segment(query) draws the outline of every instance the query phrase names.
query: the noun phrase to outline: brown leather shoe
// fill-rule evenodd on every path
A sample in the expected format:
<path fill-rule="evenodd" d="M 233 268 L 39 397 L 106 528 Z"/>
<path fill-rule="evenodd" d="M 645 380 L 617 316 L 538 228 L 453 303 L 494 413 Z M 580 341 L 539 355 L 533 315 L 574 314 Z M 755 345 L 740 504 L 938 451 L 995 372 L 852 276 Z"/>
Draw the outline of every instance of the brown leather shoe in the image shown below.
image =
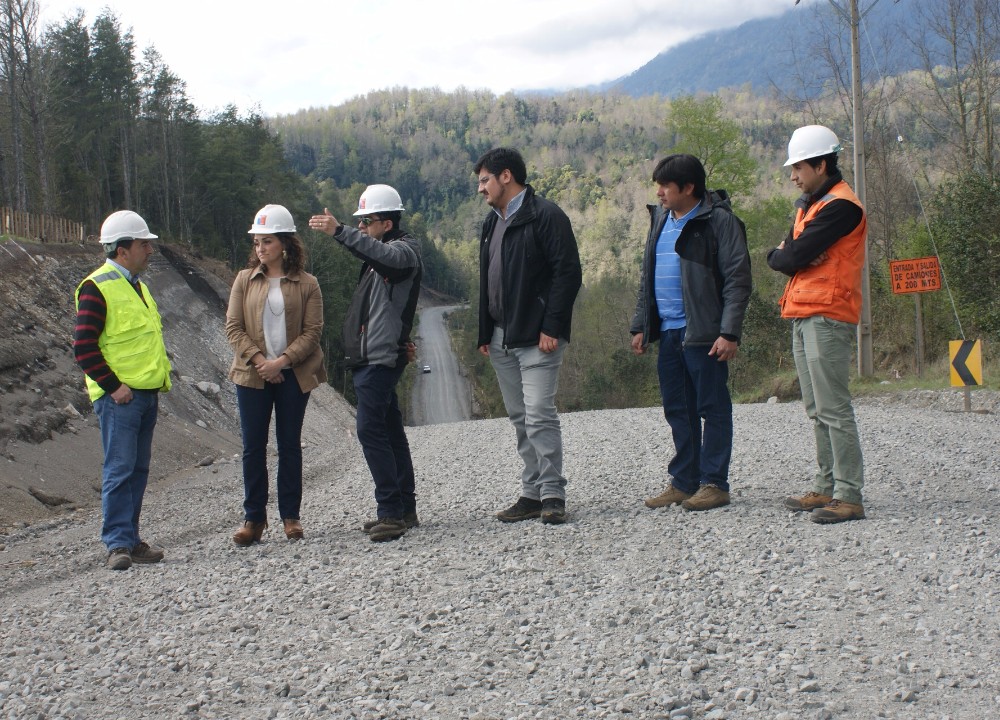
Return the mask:
<path fill-rule="evenodd" d="M 156 545 L 152 545 L 144 541 L 140 541 L 131 551 L 131 558 L 133 563 L 140 564 L 154 564 L 163 560 L 164 556 L 164 550 Z"/>
<path fill-rule="evenodd" d="M 416 511 L 404 514 L 403 520 L 408 530 L 419 526 L 420 524 Z M 382 522 L 378 519 L 375 519 L 364 522 L 362 528 L 364 533 L 369 534 L 373 528 Z"/>
<path fill-rule="evenodd" d="M 810 520 L 817 523 L 824 524 L 836 523 L 866 518 L 862 503 L 854 504 L 834 499 L 823 507 L 813 510 L 810 514 Z"/>
<path fill-rule="evenodd" d="M 667 507 L 675 504 L 679 504 L 691 497 L 692 495 L 681 491 L 670 485 L 664 492 L 657 496 L 645 500 L 644 503 L 648 508 L 658 508 Z"/>
<path fill-rule="evenodd" d="M 397 539 L 403 535 L 407 529 L 406 523 L 400 518 L 384 518 L 368 532 L 370 540 L 374 542 L 383 542 Z"/>
<path fill-rule="evenodd" d="M 712 485 L 702 485 L 696 493 L 680 504 L 684 510 L 691 511 L 702 511 L 716 508 L 726 506 L 730 504 L 730 493 Z"/>
<path fill-rule="evenodd" d="M 817 508 L 823 507 L 828 504 L 833 500 L 832 496 L 825 495 L 811 491 L 799 496 L 787 496 L 783 502 L 784 507 L 790 510 L 811 512 Z"/>
<path fill-rule="evenodd" d="M 282 519 L 285 534 L 287 539 L 292 540 L 300 540 L 304 538 L 303 527 L 298 519 Z"/>
<path fill-rule="evenodd" d="M 256 542 L 260 542 L 263 532 L 267 525 L 267 521 L 257 522 L 245 520 L 241 528 L 234 533 L 233 538 L 234 543 L 240 546 L 246 547 L 251 545 Z"/>

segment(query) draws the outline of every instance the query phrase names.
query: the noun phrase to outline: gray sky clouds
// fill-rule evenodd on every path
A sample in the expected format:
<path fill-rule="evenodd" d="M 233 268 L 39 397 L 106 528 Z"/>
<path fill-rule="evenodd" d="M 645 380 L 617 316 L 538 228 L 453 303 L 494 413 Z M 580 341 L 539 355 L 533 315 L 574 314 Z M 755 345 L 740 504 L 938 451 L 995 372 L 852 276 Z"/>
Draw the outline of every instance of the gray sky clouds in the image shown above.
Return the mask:
<path fill-rule="evenodd" d="M 516 90 L 580 87 L 617 78 L 643 65 L 664 49 L 709 30 L 735 26 L 751 18 L 778 14 L 792 7 L 795 0 L 510 0 L 505 3 L 472 3 L 465 0 L 369 0 L 365 2 L 300 0 L 233 2 L 229 0 L 172 0 L 168 3 L 127 0 L 41 0 L 42 24 L 58 23 L 76 8 L 84 10 L 88 26 L 106 6 L 116 14 L 124 30 L 132 29 L 139 52 L 153 44 L 173 72 L 187 82 L 189 96 L 201 110 L 210 112 L 231 103 L 244 110 L 255 105 L 266 115 L 337 104 L 355 96 L 394 86 L 487 89 L 497 93 Z"/>

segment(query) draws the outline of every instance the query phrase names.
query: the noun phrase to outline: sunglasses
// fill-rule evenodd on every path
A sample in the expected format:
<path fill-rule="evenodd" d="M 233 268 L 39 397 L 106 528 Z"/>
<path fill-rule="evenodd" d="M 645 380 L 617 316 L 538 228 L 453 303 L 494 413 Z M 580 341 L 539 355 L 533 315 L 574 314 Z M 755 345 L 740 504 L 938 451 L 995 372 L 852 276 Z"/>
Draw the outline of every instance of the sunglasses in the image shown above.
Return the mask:
<path fill-rule="evenodd" d="M 374 222 L 379 222 L 383 221 L 379 218 L 376 218 L 368 216 L 363 217 L 359 218 L 359 222 L 366 226 L 370 226 Z"/>

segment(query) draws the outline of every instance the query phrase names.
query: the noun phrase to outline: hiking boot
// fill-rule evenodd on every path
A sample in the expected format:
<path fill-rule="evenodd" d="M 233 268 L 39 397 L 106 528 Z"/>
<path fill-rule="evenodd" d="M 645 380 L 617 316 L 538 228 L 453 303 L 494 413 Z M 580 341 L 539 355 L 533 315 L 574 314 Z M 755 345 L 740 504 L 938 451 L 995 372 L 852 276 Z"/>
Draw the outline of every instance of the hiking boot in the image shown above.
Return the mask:
<path fill-rule="evenodd" d="M 557 498 L 547 498 L 542 501 L 542 507 L 540 516 L 542 524 L 561 524 L 566 522 L 565 500 Z"/>
<path fill-rule="evenodd" d="M 496 516 L 501 522 L 510 523 L 541 517 L 543 504 L 540 500 L 535 500 L 521 496 L 515 504 L 497 513 Z"/>
<path fill-rule="evenodd" d="M 403 514 L 403 521 L 406 525 L 407 529 L 411 529 L 419 526 L 419 520 L 416 511 Z M 362 527 L 363 530 L 366 534 L 370 533 L 372 528 L 379 524 L 380 520 L 376 519 L 374 520 L 366 521 Z"/>
<path fill-rule="evenodd" d="M 290 519 L 283 519 L 282 521 L 285 534 L 288 540 L 302 540 L 304 537 L 303 529 L 300 520 L 288 518 Z"/>
<path fill-rule="evenodd" d="M 702 485 L 694 495 L 681 503 L 681 507 L 685 510 L 690 511 L 702 511 L 716 508 L 726 506 L 730 504 L 730 493 L 712 485 Z"/>
<path fill-rule="evenodd" d="M 834 499 L 830 496 L 811 491 L 799 496 L 790 496 L 785 498 L 783 502 L 784 507 L 790 510 L 811 512 L 811 511 L 829 504 Z"/>
<path fill-rule="evenodd" d="M 154 564 L 160 562 L 164 557 L 164 552 L 162 548 L 148 543 L 144 541 L 140 541 L 131 551 L 131 562 L 139 564 Z"/>
<path fill-rule="evenodd" d="M 657 496 L 645 500 L 644 503 L 647 507 L 655 509 L 670 506 L 676 504 L 680 504 L 692 496 L 692 495 L 679 490 L 671 484 L 664 492 Z"/>
<path fill-rule="evenodd" d="M 825 524 L 837 523 L 851 520 L 864 519 L 865 515 L 863 505 L 859 503 L 855 504 L 833 499 L 829 503 L 822 507 L 814 509 L 810 514 L 810 520 L 816 523 Z"/>
<path fill-rule="evenodd" d="M 243 547 L 247 547 L 256 542 L 260 542 L 264 530 L 267 526 L 266 521 L 257 522 L 245 520 L 242 526 L 233 536 L 234 543 Z"/>
<path fill-rule="evenodd" d="M 383 542 L 397 539 L 403 535 L 407 531 L 407 526 L 403 519 L 399 518 L 382 518 L 368 532 L 369 538 L 374 542 Z"/>
<path fill-rule="evenodd" d="M 107 565 L 109 569 L 120 571 L 126 570 L 130 568 L 132 564 L 132 559 L 129 549 L 125 547 L 121 547 L 110 550 L 107 559 Z"/>

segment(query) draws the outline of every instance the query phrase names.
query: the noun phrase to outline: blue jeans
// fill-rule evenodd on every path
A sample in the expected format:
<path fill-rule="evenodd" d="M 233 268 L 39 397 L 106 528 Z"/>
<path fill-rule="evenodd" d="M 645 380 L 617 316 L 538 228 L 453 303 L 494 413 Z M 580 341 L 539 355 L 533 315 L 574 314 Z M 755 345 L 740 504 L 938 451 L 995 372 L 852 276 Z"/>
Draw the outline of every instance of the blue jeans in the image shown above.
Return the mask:
<path fill-rule="evenodd" d="M 861 504 L 864 481 L 863 456 L 849 388 L 851 357 L 855 341 L 856 325 L 819 316 L 793 320 L 793 353 L 807 417 L 813 422 L 817 449 L 818 468 L 813 485 L 814 491 L 850 503 Z"/>
<path fill-rule="evenodd" d="M 406 365 L 393 368 L 380 365 L 370 365 L 353 369 L 353 382 L 357 399 L 356 429 L 358 438 L 374 482 L 378 519 L 400 519 L 406 514 L 416 512 L 415 480 L 411 454 L 395 389 Z"/>
<path fill-rule="evenodd" d="M 116 404 L 109 394 L 104 394 L 93 403 L 99 420 L 104 456 L 102 476 L 102 507 L 103 515 L 102 540 L 108 549 L 127 548 L 131 551 L 141 540 L 139 530 L 139 519 L 150 468 L 152 440 L 158 412 L 158 391 L 133 390 L 133 398 L 128 404 Z"/>
<path fill-rule="evenodd" d="M 270 422 L 273 409 L 278 453 L 277 480 L 279 514 L 282 519 L 299 519 L 302 490 L 302 465 L 301 430 L 310 393 L 302 393 L 293 370 L 284 370 L 282 383 L 266 383 L 263 390 L 236 385 L 243 445 L 244 509 L 245 519 L 254 522 L 266 522 L 269 485 L 266 455 Z"/>
<path fill-rule="evenodd" d="M 491 363 L 495 371 L 508 415 L 516 431 L 517 450 L 524 463 L 521 481 L 521 496 L 535 500 L 555 498 L 565 500 L 566 479 L 563 474 L 563 464 L 561 428 L 555 401 L 558 384 L 558 376 L 566 346 L 561 340 L 558 349 L 550 353 L 544 353 L 536 346 L 504 349 L 502 345 L 503 330 L 497 326 L 489 347 Z"/>
<path fill-rule="evenodd" d="M 676 454 L 667 467 L 674 487 L 685 493 L 694 493 L 703 485 L 711 485 L 729 492 L 728 475 L 732 452 L 733 432 L 732 403 L 728 388 L 728 364 L 708 355 L 711 346 L 701 345 L 690 347 L 684 346 L 685 328 L 662 331 L 658 359 L 658 372 L 664 415 L 671 429 Z"/>

